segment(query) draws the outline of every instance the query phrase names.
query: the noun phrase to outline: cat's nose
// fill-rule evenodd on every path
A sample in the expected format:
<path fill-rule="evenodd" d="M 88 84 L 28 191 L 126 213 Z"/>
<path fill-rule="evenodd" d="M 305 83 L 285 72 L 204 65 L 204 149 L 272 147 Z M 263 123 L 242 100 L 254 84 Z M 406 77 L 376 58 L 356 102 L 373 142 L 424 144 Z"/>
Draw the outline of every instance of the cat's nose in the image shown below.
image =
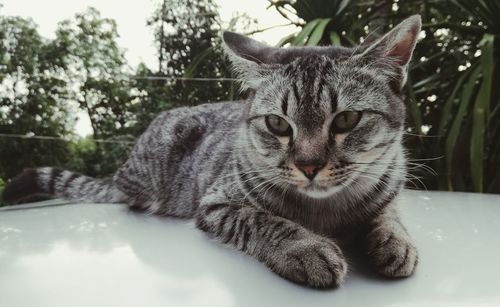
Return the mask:
<path fill-rule="evenodd" d="M 320 170 L 324 167 L 325 163 L 321 161 L 296 161 L 295 164 L 300 171 L 310 180 L 312 181 Z"/>

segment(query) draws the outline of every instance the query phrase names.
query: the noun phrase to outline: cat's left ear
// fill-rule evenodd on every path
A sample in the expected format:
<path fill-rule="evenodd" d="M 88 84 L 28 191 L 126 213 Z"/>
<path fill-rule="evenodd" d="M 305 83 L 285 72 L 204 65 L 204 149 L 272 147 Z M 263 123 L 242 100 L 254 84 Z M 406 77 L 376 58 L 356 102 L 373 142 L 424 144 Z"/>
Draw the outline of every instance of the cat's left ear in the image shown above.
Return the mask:
<path fill-rule="evenodd" d="M 244 89 L 253 88 L 255 89 L 276 64 L 273 61 L 277 48 L 266 45 L 255 40 L 234 32 L 225 31 L 223 34 L 223 38 L 225 51 L 229 58 L 241 82 Z"/>
<path fill-rule="evenodd" d="M 412 56 L 421 27 L 421 19 L 420 15 L 413 15 L 403 21 L 395 27 L 381 38 L 375 42 L 363 52 L 361 56 L 370 57 L 374 60 L 382 64 L 381 68 L 385 70 L 390 75 L 397 79 L 398 85 L 402 88 L 406 82 L 408 64 Z"/>

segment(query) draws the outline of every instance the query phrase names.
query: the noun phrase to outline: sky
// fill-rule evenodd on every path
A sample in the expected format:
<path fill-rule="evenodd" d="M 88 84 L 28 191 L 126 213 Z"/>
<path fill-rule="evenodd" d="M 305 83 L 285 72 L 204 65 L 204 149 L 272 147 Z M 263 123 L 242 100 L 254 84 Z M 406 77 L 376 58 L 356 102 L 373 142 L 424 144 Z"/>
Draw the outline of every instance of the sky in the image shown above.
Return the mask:
<path fill-rule="evenodd" d="M 38 24 L 40 34 L 45 37 L 54 38 L 57 23 L 65 19 L 72 18 L 76 13 L 84 11 L 87 7 L 92 6 L 101 12 L 102 17 L 116 19 L 119 37 L 118 42 L 120 46 L 126 50 L 125 56 L 133 68 L 142 61 L 150 67 L 156 67 L 156 57 L 153 42 L 153 33 L 146 25 L 146 21 L 154 8 L 154 0 L 124 0 L 120 1 L 112 0 L 1 0 L 3 6 L 0 11 L 4 15 L 13 15 L 32 18 Z M 268 0 L 253 0 L 249 1 L 239 0 L 214 0 L 221 7 L 219 12 L 223 22 L 228 22 L 238 11 L 258 20 L 258 28 L 265 28 L 286 23 L 286 20 L 273 9 L 265 10 L 268 5 Z M 289 26 L 274 29 L 252 36 L 256 39 L 274 45 L 283 37 L 296 31 L 295 27 Z M 75 128 L 78 135 L 84 136 L 92 133 L 89 119 L 86 113 L 81 112 Z"/>

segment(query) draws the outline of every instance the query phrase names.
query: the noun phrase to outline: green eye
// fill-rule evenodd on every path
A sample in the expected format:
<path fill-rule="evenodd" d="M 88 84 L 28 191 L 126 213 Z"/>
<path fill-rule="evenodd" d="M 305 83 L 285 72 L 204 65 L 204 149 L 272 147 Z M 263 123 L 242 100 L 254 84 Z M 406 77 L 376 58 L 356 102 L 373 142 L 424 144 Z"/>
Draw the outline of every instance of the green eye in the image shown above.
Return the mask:
<path fill-rule="evenodd" d="M 362 111 L 345 111 L 336 115 L 333 121 L 332 127 L 332 131 L 335 133 L 343 133 L 347 132 L 351 130 L 358 124 L 360 120 L 362 115 Z"/>
<path fill-rule="evenodd" d="M 291 127 L 288 122 L 284 119 L 276 115 L 269 115 L 265 117 L 265 122 L 267 127 L 270 132 L 278 136 L 290 136 L 292 135 L 292 131 Z"/>

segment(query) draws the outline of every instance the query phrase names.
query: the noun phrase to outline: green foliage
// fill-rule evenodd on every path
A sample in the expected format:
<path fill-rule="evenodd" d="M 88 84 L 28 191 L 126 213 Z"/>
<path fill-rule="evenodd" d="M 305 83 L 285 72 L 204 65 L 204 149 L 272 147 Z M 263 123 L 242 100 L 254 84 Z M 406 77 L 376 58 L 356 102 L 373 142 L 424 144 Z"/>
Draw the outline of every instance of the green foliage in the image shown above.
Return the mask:
<path fill-rule="evenodd" d="M 61 60 L 69 69 L 65 71 L 73 86 L 72 99 L 78 102 L 80 108 L 88 113 L 96 138 L 108 137 L 127 133 L 127 124 L 135 117 L 129 111 L 132 100 L 129 83 L 129 69 L 126 64 L 123 50 L 119 48 L 117 41 L 118 35 L 115 21 L 107 18 L 102 18 L 97 10 L 90 8 L 84 12 L 77 14 L 73 20 L 65 20 L 59 23 L 54 44 L 62 56 Z"/>
<path fill-rule="evenodd" d="M 381 7 L 379 3 L 375 1 L 367 1 L 343 0 L 315 0 L 281 1 L 269 0 L 271 6 L 275 8 L 281 15 L 293 23 L 303 28 L 297 33 L 279 42 L 281 46 L 288 44 L 299 46 L 306 45 L 336 45 L 351 46 L 355 45 L 359 42 L 359 38 L 366 33 L 364 28 L 369 20 L 379 11 Z M 362 13 L 364 18 L 357 18 Z"/>
<path fill-rule="evenodd" d="M 163 0 L 153 14 L 149 22 L 155 33 L 159 65 L 158 74 L 181 78 L 186 77 L 220 78 L 230 76 L 229 64 L 224 55 L 221 47 L 220 36 L 221 27 L 216 5 L 213 0 Z M 172 105 L 193 105 L 201 103 L 233 99 L 233 84 L 229 82 L 215 81 L 198 81 L 168 80 L 162 84 L 169 88 L 168 99 Z"/>
<path fill-rule="evenodd" d="M 54 51 L 52 42 L 42 39 L 36 30 L 36 26 L 31 20 L 18 17 L 10 17 L 0 16 L 0 134 L 35 134 L 61 136 L 71 135 L 72 119 L 69 115 L 65 106 L 65 98 L 67 94 L 67 82 L 58 76 L 59 72 L 65 69 L 64 65 L 59 62 L 60 54 Z M 64 142 L 51 142 L 7 138 L 1 137 L 0 142 L 0 177 L 9 178 L 24 168 L 37 165 L 60 165 L 66 163 L 68 158 L 68 150 Z"/>
<path fill-rule="evenodd" d="M 64 166 L 70 169 L 77 170 L 84 174 L 95 177 L 100 177 L 109 176 L 114 173 L 119 166 L 125 161 L 134 143 L 133 137 L 121 136 L 117 136 L 108 139 L 109 143 L 98 144 L 91 138 L 84 138 L 68 144 L 69 145 L 71 160 Z"/>
<path fill-rule="evenodd" d="M 447 24 L 436 23 L 440 26 L 448 26 L 451 36 L 457 49 L 469 54 L 464 61 L 470 68 L 453 78 L 451 83 L 455 88 L 447 94 L 448 99 L 443 110 L 441 118 L 442 122 L 437 124 L 442 135 L 443 143 L 434 144 L 436 152 L 440 152 L 444 146 L 446 165 L 446 187 L 451 190 L 463 190 L 500 193 L 500 178 L 498 172 L 500 150 L 497 145 L 499 136 L 500 118 L 494 111 L 500 107 L 500 90 L 492 86 L 499 77 L 498 59 L 500 59 L 500 50 L 497 43 L 500 32 L 500 23 L 496 17 L 500 12 L 500 6 L 497 1 L 484 1 L 474 2 L 459 0 L 443 1 L 437 3 L 436 9 L 443 10 L 447 7 L 452 9 L 454 13 L 453 18 L 448 18 Z M 440 57 L 450 57 L 450 55 L 443 55 Z M 438 188 L 444 188 L 443 183 Z M 447 126 L 448 120 L 452 125 Z M 443 167 L 442 163 L 436 166 Z M 444 73 L 450 73 L 449 69 Z"/>
<path fill-rule="evenodd" d="M 302 45 L 329 44 L 351 46 L 356 42 L 374 40 L 376 36 L 386 32 L 394 25 L 411 14 L 422 14 L 425 37 L 418 44 L 411 64 L 407 88 L 408 124 L 409 130 L 406 142 L 411 154 L 411 159 L 423 165 L 411 169 L 426 188 L 500 193 L 500 108 L 500 88 L 493 86 L 500 80 L 498 39 L 500 35 L 500 6 L 498 0 L 471 1 L 467 0 L 435 0 L 431 1 L 417 0 L 395 2 L 391 0 L 373 1 L 368 0 L 358 1 L 354 0 L 336 1 L 319 0 L 269 1 L 287 20 L 296 21 L 302 28 L 299 32 L 282 40 L 282 44 Z M 424 170 L 431 166 L 437 173 L 438 177 Z"/>
<path fill-rule="evenodd" d="M 115 21 L 101 18 L 96 9 L 89 9 L 70 20 L 65 20 L 59 24 L 55 39 L 50 41 L 41 38 L 33 21 L 17 17 L 0 17 L 0 79 L 2 86 L 0 93 L 0 133 L 5 134 L 53 136 L 62 140 L 47 140 L 0 137 L 0 177 L 11 178 L 25 167 L 53 165 L 66 167 L 96 176 L 110 175 L 126 157 L 132 137 L 129 133 L 134 132 L 135 116 L 130 110 L 136 98 L 130 85 L 128 70 L 122 51 L 116 43 L 117 35 Z M 88 113 L 94 130 L 94 138 L 109 138 L 116 143 L 101 143 L 89 145 L 90 140 L 82 140 L 75 143 L 63 139 L 71 139 L 73 125 L 76 119 L 75 112 L 79 107 Z"/>

